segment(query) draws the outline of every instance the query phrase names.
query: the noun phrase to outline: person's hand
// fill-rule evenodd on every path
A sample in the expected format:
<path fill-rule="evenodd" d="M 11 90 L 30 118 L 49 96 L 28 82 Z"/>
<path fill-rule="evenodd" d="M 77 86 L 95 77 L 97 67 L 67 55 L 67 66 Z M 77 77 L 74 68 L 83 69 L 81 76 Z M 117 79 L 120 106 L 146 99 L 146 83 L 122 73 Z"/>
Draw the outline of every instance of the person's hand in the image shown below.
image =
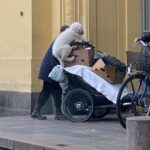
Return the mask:
<path fill-rule="evenodd" d="M 140 44 L 140 42 L 141 38 L 138 37 L 134 39 L 134 44 L 136 45 Z"/>

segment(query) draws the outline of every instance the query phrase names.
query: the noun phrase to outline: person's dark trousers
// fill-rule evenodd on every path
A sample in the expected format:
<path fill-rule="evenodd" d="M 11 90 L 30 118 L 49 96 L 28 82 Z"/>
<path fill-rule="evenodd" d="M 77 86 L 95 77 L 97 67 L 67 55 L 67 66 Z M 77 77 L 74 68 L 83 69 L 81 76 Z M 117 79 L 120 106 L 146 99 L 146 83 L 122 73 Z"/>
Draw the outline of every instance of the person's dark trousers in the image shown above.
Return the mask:
<path fill-rule="evenodd" d="M 43 87 L 41 92 L 40 93 L 39 98 L 36 104 L 35 105 L 32 115 L 33 118 L 36 118 L 45 120 L 46 118 L 45 116 L 41 116 L 40 113 L 40 111 L 41 109 L 48 99 L 51 93 L 54 99 L 54 102 L 56 110 L 56 115 L 59 114 L 61 114 L 61 106 L 62 90 L 58 82 L 48 82 L 44 81 L 43 83 Z"/>
<path fill-rule="evenodd" d="M 54 82 L 48 82 L 44 81 L 43 83 L 43 87 L 41 92 L 39 96 L 38 103 L 41 107 L 45 104 L 48 99 L 50 95 L 51 93 L 54 99 L 55 107 L 56 109 L 61 108 L 61 104 L 62 90 L 59 84 L 60 83 Z"/>

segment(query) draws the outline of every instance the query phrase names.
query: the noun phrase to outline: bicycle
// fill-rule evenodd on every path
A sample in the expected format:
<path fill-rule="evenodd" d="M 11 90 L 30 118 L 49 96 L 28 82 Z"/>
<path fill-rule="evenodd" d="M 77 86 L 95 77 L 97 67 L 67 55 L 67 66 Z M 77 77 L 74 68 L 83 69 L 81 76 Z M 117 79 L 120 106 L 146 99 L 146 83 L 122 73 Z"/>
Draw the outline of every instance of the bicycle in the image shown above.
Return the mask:
<path fill-rule="evenodd" d="M 139 42 L 146 48 L 140 52 L 133 52 L 129 51 L 127 54 L 127 64 L 129 65 L 128 70 L 128 76 L 123 83 L 118 93 L 118 95 L 116 105 L 116 109 L 117 115 L 121 125 L 125 128 L 126 128 L 126 118 L 132 116 L 146 116 L 150 115 L 150 52 L 146 49 L 150 48 L 150 46 L 142 41 Z"/>

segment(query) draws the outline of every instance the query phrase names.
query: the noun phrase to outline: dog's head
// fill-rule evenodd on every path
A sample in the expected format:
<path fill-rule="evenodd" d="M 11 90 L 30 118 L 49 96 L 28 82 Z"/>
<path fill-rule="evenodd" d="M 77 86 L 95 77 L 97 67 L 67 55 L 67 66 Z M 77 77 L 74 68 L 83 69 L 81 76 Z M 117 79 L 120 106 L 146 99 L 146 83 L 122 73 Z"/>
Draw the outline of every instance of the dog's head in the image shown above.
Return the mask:
<path fill-rule="evenodd" d="M 79 22 L 75 22 L 71 24 L 70 27 L 70 28 L 76 32 L 77 33 L 81 35 L 85 34 L 84 33 L 83 27 Z"/>

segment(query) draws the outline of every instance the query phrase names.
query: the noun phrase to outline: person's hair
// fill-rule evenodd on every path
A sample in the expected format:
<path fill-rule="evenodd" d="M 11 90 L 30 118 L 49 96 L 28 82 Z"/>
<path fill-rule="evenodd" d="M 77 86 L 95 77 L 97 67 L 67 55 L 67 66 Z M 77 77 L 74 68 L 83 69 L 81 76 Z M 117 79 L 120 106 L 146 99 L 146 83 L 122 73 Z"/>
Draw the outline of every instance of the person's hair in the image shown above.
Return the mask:
<path fill-rule="evenodd" d="M 62 27 L 61 25 L 60 32 L 66 31 L 65 30 L 68 28 L 70 27 L 67 25 L 63 25 Z"/>

